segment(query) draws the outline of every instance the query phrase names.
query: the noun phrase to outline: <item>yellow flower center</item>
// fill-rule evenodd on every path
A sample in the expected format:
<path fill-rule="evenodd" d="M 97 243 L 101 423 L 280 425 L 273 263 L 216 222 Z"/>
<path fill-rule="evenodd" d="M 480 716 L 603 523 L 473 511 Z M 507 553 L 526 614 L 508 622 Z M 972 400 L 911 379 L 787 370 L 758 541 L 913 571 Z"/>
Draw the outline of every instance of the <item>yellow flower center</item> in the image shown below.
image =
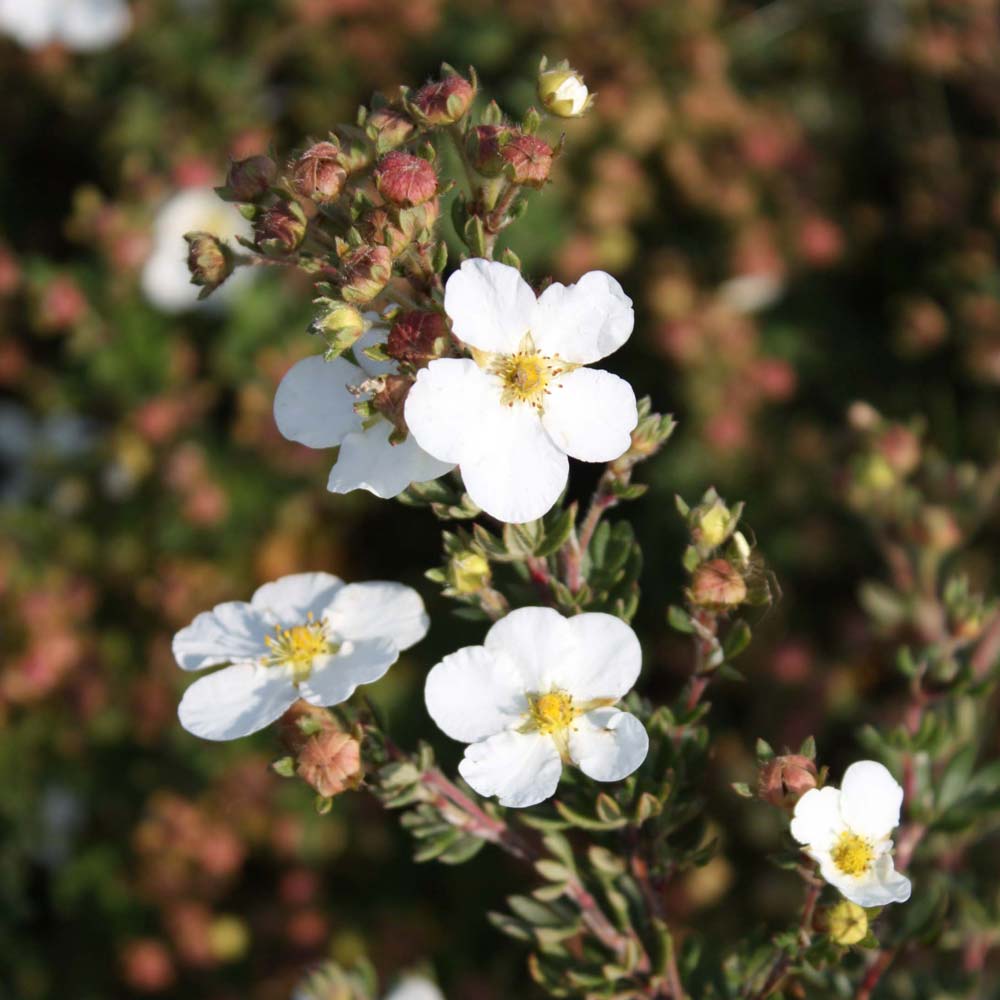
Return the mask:
<path fill-rule="evenodd" d="M 522 339 L 517 352 L 509 355 L 484 355 L 476 360 L 501 382 L 501 403 L 511 406 L 515 403 L 526 403 L 541 410 L 551 379 L 576 366 L 560 361 L 559 356 L 547 357 L 536 350 L 531 334 L 527 333 Z"/>
<path fill-rule="evenodd" d="M 853 876 L 860 875 L 868 869 L 874 859 L 874 849 L 870 841 L 850 831 L 846 831 L 840 835 L 836 844 L 831 851 L 831 856 L 836 866 L 845 874 Z"/>
<path fill-rule="evenodd" d="M 290 627 L 275 626 L 275 634 L 264 639 L 270 652 L 265 661 L 266 666 L 284 666 L 290 668 L 296 684 L 309 678 L 314 660 L 318 657 L 335 654 L 340 646 L 332 642 L 323 623 L 314 621 L 310 612 L 307 623 Z"/>
<path fill-rule="evenodd" d="M 572 697 L 563 691 L 556 690 L 542 695 L 529 695 L 530 717 L 534 730 L 544 734 L 557 733 L 567 728 L 580 712 L 574 707 Z"/>

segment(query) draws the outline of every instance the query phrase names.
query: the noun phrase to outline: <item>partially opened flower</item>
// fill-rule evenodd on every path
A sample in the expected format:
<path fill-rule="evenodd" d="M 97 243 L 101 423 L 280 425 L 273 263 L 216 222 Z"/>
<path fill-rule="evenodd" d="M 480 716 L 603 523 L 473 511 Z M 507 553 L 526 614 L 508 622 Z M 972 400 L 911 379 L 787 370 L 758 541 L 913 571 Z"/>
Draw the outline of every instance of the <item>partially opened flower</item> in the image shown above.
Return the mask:
<path fill-rule="evenodd" d="M 576 285 L 551 284 L 538 299 L 515 268 L 482 259 L 467 260 L 448 280 L 444 303 L 456 336 L 472 350 L 473 359 L 439 358 L 420 371 L 405 404 L 406 423 L 421 447 L 441 461 L 459 465 L 468 494 L 486 512 L 509 523 L 537 519 L 553 506 L 568 479 L 568 456 L 595 463 L 613 460 L 627 450 L 637 419 L 636 401 L 629 383 L 610 373 L 583 367 L 612 353 L 630 337 L 634 319 L 631 301 L 613 278 L 602 272 L 589 272 Z"/>
<path fill-rule="evenodd" d="M 366 320 L 372 325 L 354 346 L 355 365 L 342 357 L 325 360 L 321 355 L 307 358 L 297 363 L 287 372 L 279 386 L 274 400 L 274 415 L 279 430 L 287 438 L 313 448 L 340 447 L 339 455 L 329 475 L 328 490 L 337 493 L 346 493 L 356 489 L 364 489 L 382 498 L 394 497 L 414 483 L 436 479 L 450 470 L 454 463 L 441 462 L 423 450 L 410 433 L 399 443 L 393 440 L 396 427 L 386 416 L 377 412 L 365 420 L 356 410 L 356 403 L 371 399 L 371 391 L 355 391 L 367 380 L 390 376 L 398 370 L 396 361 L 373 361 L 364 353 L 365 349 L 386 340 L 387 329 L 376 313 L 367 313 Z"/>
<path fill-rule="evenodd" d="M 553 609 L 535 607 L 516 609 L 491 627 L 482 646 L 466 647 L 444 658 L 429 673 L 424 691 L 428 710 L 437 725 L 450 737 L 470 744 L 458 769 L 467 783 L 483 796 L 497 796 L 501 805 L 519 807 L 534 805 L 554 795 L 564 763 L 572 764 L 597 781 L 617 781 L 632 773 L 646 757 L 649 737 L 638 718 L 613 706 L 632 688 L 641 668 L 641 648 L 633 630 L 616 616 L 590 612 L 565 619 Z"/>
<path fill-rule="evenodd" d="M 0 31 L 11 36 L 21 45 L 34 49 L 51 44 L 61 44 L 72 50 L 88 52 L 106 48 L 121 39 L 128 31 L 132 22 L 131 12 L 125 0 L 0 0 Z"/>
<path fill-rule="evenodd" d="M 163 203 L 154 220 L 152 250 L 144 265 L 141 278 L 143 291 L 153 305 L 164 312 L 177 313 L 199 306 L 200 287 L 193 283 L 188 264 L 189 248 L 184 235 L 196 232 L 212 234 L 225 244 L 237 236 L 248 238 L 253 234 L 250 224 L 233 205 L 222 201 L 211 187 L 189 187 L 176 193 Z M 206 303 L 206 307 L 211 308 L 221 303 L 254 273 L 252 268 L 239 268 Z"/>
<path fill-rule="evenodd" d="M 872 760 L 853 763 L 846 771 L 840 789 L 828 786 L 807 791 L 796 804 L 790 828 L 792 835 L 819 864 L 822 876 L 848 899 L 863 907 L 874 907 L 908 900 L 911 892 L 910 880 L 893 869 L 891 833 L 899 823 L 903 790 L 883 765 Z"/>
<path fill-rule="evenodd" d="M 260 730 L 279 717 L 299 698 L 315 706 L 329 706 L 346 701 L 359 685 L 374 682 L 384 675 L 401 653 L 425 636 L 429 623 L 420 597 L 413 589 L 391 581 L 348 584 L 325 572 L 290 575 L 258 588 L 249 602 L 227 602 L 199 615 L 173 638 L 173 653 L 181 669 L 195 671 L 226 665 L 194 682 L 186 691 L 179 706 L 180 723 L 196 736 L 212 740 L 233 740 Z"/>

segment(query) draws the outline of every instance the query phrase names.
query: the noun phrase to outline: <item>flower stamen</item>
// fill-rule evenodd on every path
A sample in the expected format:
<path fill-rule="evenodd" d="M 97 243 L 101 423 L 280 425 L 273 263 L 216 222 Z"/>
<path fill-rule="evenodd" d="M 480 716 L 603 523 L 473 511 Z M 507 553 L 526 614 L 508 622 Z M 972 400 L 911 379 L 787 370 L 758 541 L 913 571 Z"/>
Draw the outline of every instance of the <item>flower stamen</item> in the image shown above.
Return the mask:
<path fill-rule="evenodd" d="M 538 732 L 549 735 L 559 733 L 568 728 L 580 712 L 574 705 L 572 696 L 560 690 L 556 690 L 543 694 L 528 695 L 531 728 Z"/>
<path fill-rule="evenodd" d="M 306 623 L 289 627 L 275 626 L 275 634 L 264 638 L 270 654 L 263 661 L 265 666 L 282 666 L 290 668 L 296 685 L 309 678 L 315 658 L 332 655 L 338 651 L 339 645 L 332 641 L 323 622 L 315 622 L 310 611 Z"/>
<path fill-rule="evenodd" d="M 541 410 L 552 379 L 573 367 L 560 361 L 558 355 L 551 357 L 540 354 L 535 347 L 530 331 L 522 339 L 516 352 L 512 354 L 487 355 L 480 364 L 499 379 L 501 384 L 501 402 L 510 407 L 517 403 L 526 403 Z"/>
<path fill-rule="evenodd" d="M 870 841 L 851 831 L 845 831 L 840 836 L 836 844 L 831 851 L 831 857 L 838 869 L 845 874 L 855 876 L 862 874 L 870 867 L 875 855 L 874 849 Z"/>

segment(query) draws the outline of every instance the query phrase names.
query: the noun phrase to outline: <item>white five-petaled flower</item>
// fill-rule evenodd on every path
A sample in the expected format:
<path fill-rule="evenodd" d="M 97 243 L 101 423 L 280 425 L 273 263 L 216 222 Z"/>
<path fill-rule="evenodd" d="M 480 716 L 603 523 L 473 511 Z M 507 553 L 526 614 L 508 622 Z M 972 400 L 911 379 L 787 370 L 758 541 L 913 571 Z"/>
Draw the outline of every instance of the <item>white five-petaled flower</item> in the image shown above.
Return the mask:
<path fill-rule="evenodd" d="M 822 876 L 848 899 L 862 907 L 875 907 L 910 899 L 911 882 L 893 867 L 891 833 L 899 823 L 903 790 L 883 765 L 873 761 L 860 761 L 851 765 L 845 772 L 840 789 L 828 786 L 809 790 L 796 804 L 790 829 L 793 836 L 820 866 Z"/>
<path fill-rule="evenodd" d="M 0 0 L 0 31 L 12 37 L 25 48 L 36 49 L 56 42 L 74 50 L 88 52 L 102 49 L 114 44 L 128 32 L 132 22 L 129 6 L 124 0 Z"/>
<path fill-rule="evenodd" d="M 246 736 L 267 726 L 300 698 L 314 705 L 327 706 L 347 701 L 358 685 L 374 682 L 383 676 L 401 653 L 425 636 L 429 622 L 420 596 L 410 588 L 394 582 L 345 583 L 329 573 L 305 573 L 287 576 L 258 588 L 249 602 L 227 602 L 199 615 L 173 638 L 173 653 L 181 669 L 192 671 L 229 664 L 188 686 L 179 706 L 179 721 L 194 735 L 211 740 L 227 740 Z"/>
<path fill-rule="evenodd" d="M 450 737 L 470 744 L 458 769 L 467 783 L 483 796 L 497 796 L 501 805 L 526 808 L 550 797 L 555 792 L 564 762 L 573 764 L 597 781 L 619 781 L 640 766 L 648 751 L 648 734 L 638 718 L 613 706 L 631 689 L 641 669 L 641 649 L 634 631 L 617 617 L 601 613 L 587 613 L 568 618 L 549 608 L 531 607 L 514 610 L 491 627 L 482 646 L 466 647 L 446 657 L 429 672 L 425 690 L 426 707 L 436 724 Z"/>
<path fill-rule="evenodd" d="M 216 308 L 243 283 L 249 280 L 254 268 L 240 268 L 207 300 L 199 302 L 199 287 L 192 283 L 187 261 L 189 248 L 184 239 L 185 234 L 194 231 L 210 232 L 224 242 L 232 242 L 237 235 L 248 239 L 253 233 L 250 224 L 233 205 L 223 202 L 211 187 L 189 187 L 176 192 L 163 203 L 154 220 L 152 230 L 153 243 L 151 252 L 144 265 L 141 277 L 142 289 L 151 303 L 163 312 L 176 313 L 195 308 Z"/>
<path fill-rule="evenodd" d="M 393 424 L 381 414 L 365 420 L 355 411 L 355 404 L 371 397 L 369 392 L 351 392 L 368 379 L 394 374 L 398 367 L 396 361 L 374 361 L 364 353 L 365 349 L 386 341 L 388 329 L 377 313 L 366 313 L 367 330 L 354 346 L 353 352 L 360 368 L 341 357 L 326 360 L 318 355 L 299 361 L 286 374 L 279 385 L 274 402 L 275 421 L 283 436 L 312 448 L 340 447 L 338 458 L 330 472 L 327 489 L 337 494 L 363 489 L 381 498 L 392 498 L 415 483 L 433 480 L 451 470 L 454 464 L 440 461 L 425 452 L 409 433 L 400 443 L 392 443 Z"/>
<path fill-rule="evenodd" d="M 538 298 L 515 268 L 482 259 L 467 260 L 448 280 L 444 303 L 456 336 L 472 349 L 473 359 L 437 359 L 420 371 L 405 404 L 405 422 L 420 447 L 442 461 L 459 465 L 468 495 L 486 512 L 506 522 L 526 522 L 542 516 L 555 502 L 568 481 L 568 456 L 589 462 L 610 462 L 628 449 L 637 418 L 635 395 L 628 383 L 611 373 L 583 367 L 616 351 L 631 335 L 634 320 L 632 303 L 615 280 L 603 272 L 590 272 L 574 285 L 551 284 Z"/>

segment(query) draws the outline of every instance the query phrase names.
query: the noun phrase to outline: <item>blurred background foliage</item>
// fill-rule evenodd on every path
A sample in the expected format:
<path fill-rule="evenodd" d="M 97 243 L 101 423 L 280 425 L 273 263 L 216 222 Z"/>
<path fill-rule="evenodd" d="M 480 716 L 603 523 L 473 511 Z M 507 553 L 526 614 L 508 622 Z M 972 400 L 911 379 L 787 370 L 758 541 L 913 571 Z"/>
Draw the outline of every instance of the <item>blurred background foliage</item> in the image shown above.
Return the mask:
<path fill-rule="evenodd" d="M 308 789 L 272 774 L 273 733 L 216 747 L 182 732 L 174 715 L 183 680 L 168 651 L 171 634 L 199 611 L 284 573 L 321 568 L 352 579 L 397 578 L 418 586 L 432 607 L 432 633 L 372 691 L 401 743 L 432 735 L 420 691 L 434 657 L 479 638 L 482 627 L 455 619 L 421 574 L 440 559 L 439 528 L 426 511 L 323 490 L 331 457 L 283 441 L 270 416 L 274 388 L 289 364 L 310 351 L 308 286 L 274 268 L 200 308 L 159 307 L 142 272 L 156 249 L 158 211 L 178 190 L 222 183 L 227 159 L 322 138 L 375 90 L 422 83 L 443 61 L 477 67 L 485 90 L 514 114 L 529 106 L 539 56 L 568 57 L 599 95 L 593 114 L 565 124 L 569 144 L 551 184 L 507 236 L 530 274 L 571 281 L 592 267 L 612 271 L 636 300 L 637 334 L 611 364 L 680 424 L 672 442 L 643 475 L 654 489 L 629 511 L 646 552 L 639 626 L 646 653 L 643 693 L 662 698 L 677 692 L 691 664 L 688 646 L 665 626 L 664 607 L 680 595 L 683 528 L 672 494 L 695 500 L 710 485 L 739 500 L 784 594 L 758 624 L 743 665 L 750 679 L 714 688 L 715 752 L 709 799 L 723 854 L 677 883 L 668 904 L 679 922 L 725 936 L 788 920 L 799 900 L 796 878 L 764 863 L 783 835 L 777 817 L 732 795 L 730 781 L 753 779 L 753 739 L 795 746 L 811 732 L 834 773 L 859 754 L 858 725 L 894 721 L 905 688 L 893 671 L 893 648 L 860 609 L 858 584 L 882 574 L 875 544 L 843 499 L 872 475 L 907 476 L 914 466 L 878 438 L 867 463 L 849 462 L 848 404 L 865 398 L 893 421 L 922 417 L 928 449 L 985 466 L 997 459 L 1000 367 L 1000 25 L 996 0 L 684 0 L 449 2 L 445 0 L 134 0 L 129 34 L 98 53 L 0 43 L 0 576 L 0 997 L 90 999 L 144 996 L 279 1000 L 311 962 L 369 954 L 386 979 L 426 958 L 454 1000 L 534 996 L 520 955 L 483 918 L 522 877 L 508 862 L 485 853 L 460 871 L 410 863 L 407 839 L 366 795 L 341 796 L 329 816 L 316 817 Z M 995 515 L 961 563 L 980 589 L 995 585 Z M 587 495 L 598 470 L 575 466 L 572 492 Z M 459 748 L 436 739 L 444 762 L 454 764 Z M 983 851 L 976 864 L 995 870 L 997 852 Z"/>

